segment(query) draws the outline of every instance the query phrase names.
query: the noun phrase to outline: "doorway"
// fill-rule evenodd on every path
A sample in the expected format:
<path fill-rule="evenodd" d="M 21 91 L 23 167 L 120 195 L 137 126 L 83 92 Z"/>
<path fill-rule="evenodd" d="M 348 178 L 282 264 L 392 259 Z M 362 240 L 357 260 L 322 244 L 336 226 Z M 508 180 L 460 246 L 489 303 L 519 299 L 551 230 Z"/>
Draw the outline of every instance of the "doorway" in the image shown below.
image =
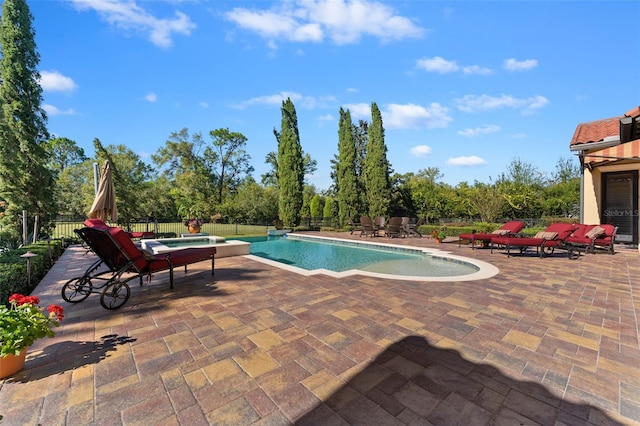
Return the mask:
<path fill-rule="evenodd" d="M 638 244 L 638 171 L 627 171 L 625 172 L 619 172 L 603 173 L 603 198 L 602 223 L 611 224 L 618 227 L 616 241 L 627 243 Z"/>

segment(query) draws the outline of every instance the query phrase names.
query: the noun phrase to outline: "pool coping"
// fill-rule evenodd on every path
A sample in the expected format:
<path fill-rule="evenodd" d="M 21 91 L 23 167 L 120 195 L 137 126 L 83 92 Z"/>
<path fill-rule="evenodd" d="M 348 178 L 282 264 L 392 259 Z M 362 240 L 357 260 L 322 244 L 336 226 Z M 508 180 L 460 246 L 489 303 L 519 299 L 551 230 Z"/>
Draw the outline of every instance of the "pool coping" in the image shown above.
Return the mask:
<path fill-rule="evenodd" d="M 356 275 L 368 276 L 377 278 L 410 281 L 430 281 L 449 282 L 481 280 L 490 278 L 498 274 L 500 270 L 492 264 L 483 261 L 452 254 L 444 250 L 405 245 L 401 246 L 376 242 L 362 241 L 357 241 L 332 237 L 313 236 L 303 234 L 289 233 L 287 236 L 303 239 L 310 239 L 345 242 L 351 245 L 366 245 L 391 248 L 395 250 L 402 249 L 409 251 L 417 251 L 427 255 L 470 264 L 478 268 L 477 272 L 465 275 L 449 276 L 419 276 L 397 275 L 378 273 L 355 269 L 339 272 L 323 269 L 308 270 L 250 254 L 245 257 L 256 261 L 286 270 L 305 276 L 309 276 L 323 274 L 331 277 L 340 278 Z"/>

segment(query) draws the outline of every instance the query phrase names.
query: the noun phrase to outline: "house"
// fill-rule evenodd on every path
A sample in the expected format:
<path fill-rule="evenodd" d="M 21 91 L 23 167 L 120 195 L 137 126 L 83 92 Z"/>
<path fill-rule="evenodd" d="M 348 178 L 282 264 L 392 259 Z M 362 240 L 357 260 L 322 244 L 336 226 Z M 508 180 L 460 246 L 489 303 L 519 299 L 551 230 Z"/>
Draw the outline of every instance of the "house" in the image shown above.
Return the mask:
<path fill-rule="evenodd" d="M 580 198 L 581 222 L 591 224 L 609 223 L 618 227 L 616 242 L 638 245 L 639 237 L 639 220 L 638 207 L 640 195 L 638 185 L 640 166 L 640 107 L 636 107 L 621 116 L 578 124 L 570 144 L 570 150 L 577 153 L 582 167 Z"/>

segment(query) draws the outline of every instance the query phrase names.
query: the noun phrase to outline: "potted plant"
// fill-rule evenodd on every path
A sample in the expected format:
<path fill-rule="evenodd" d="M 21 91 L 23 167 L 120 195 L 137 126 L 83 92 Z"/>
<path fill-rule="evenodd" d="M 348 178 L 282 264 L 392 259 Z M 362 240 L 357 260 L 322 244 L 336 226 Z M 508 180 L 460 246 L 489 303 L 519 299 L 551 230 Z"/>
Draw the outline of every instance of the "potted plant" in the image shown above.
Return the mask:
<path fill-rule="evenodd" d="M 203 219 L 193 218 L 189 219 L 184 222 L 185 226 L 187 226 L 190 233 L 200 233 L 201 227 L 203 223 Z"/>
<path fill-rule="evenodd" d="M 446 236 L 446 234 L 442 231 L 435 229 L 437 230 L 433 230 L 431 234 L 432 238 L 437 242 L 435 243 L 441 243 L 442 241 Z"/>
<path fill-rule="evenodd" d="M 53 328 L 58 327 L 63 317 L 63 307 L 56 305 L 49 305 L 46 310 L 38 306 L 40 302 L 38 296 L 26 296 L 19 294 L 14 294 L 8 298 L 9 305 L 0 305 L 0 379 L 11 375 L 23 368 L 27 349 L 39 338 L 55 336 Z"/>

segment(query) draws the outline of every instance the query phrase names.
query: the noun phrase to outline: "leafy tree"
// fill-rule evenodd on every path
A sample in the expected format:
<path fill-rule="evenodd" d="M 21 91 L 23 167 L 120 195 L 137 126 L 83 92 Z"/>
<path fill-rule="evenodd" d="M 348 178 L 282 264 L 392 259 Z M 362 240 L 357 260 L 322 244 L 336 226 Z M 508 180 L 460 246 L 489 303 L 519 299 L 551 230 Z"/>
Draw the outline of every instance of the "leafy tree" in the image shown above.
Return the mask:
<path fill-rule="evenodd" d="M 61 137 L 53 138 L 46 142 L 45 146 L 48 153 L 48 167 L 58 175 L 69 167 L 75 165 L 79 164 L 87 160 L 84 150 L 78 146 L 76 142 L 67 138 Z"/>
<path fill-rule="evenodd" d="M 311 199 L 310 203 L 310 216 L 313 218 L 323 217 L 323 211 L 324 203 L 322 198 L 319 194 L 315 194 Z"/>
<path fill-rule="evenodd" d="M 205 143 L 200 133 L 190 134 L 186 127 L 177 132 L 172 132 L 162 148 L 152 155 L 152 160 L 162 172 L 162 176 L 166 177 L 172 184 L 170 193 L 177 208 L 177 214 L 184 218 L 189 218 L 193 217 L 206 218 L 214 213 L 213 201 L 215 196 L 215 188 L 211 178 L 211 172 L 206 163 L 204 157 L 201 153 L 205 150 Z"/>
<path fill-rule="evenodd" d="M 539 217 L 541 210 L 540 202 L 541 198 L 541 190 L 545 184 L 542 175 L 535 165 L 516 158 L 509 165 L 507 173 L 502 173 L 496 181 L 499 190 L 508 203 L 507 216 L 514 218 L 522 218 Z"/>
<path fill-rule="evenodd" d="M 152 176 L 152 170 L 150 166 L 143 162 L 137 154 L 124 145 L 109 145 L 104 147 L 98 139 L 94 139 L 93 143 L 97 161 L 101 164 L 108 160 L 113 170 L 113 176 L 118 212 L 118 223 L 129 225 L 133 221 L 147 216 L 148 212 L 144 210 L 142 200 L 150 187 L 150 180 Z"/>
<path fill-rule="evenodd" d="M 415 217 L 416 213 L 411 195 L 411 188 L 408 182 L 413 177 L 413 173 L 408 173 L 404 175 L 394 174 L 391 178 L 391 198 L 389 216 L 404 216 Z"/>
<path fill-rule="evenodd" d="M 370 217 L 381 216 L 387 216 L 389 208 L 391 187 L 390 182 L 390 165 L 386 157 L 387 149 L 384 138 L 384 130 L 381 113 L 375 102 L 371 105 L 372 117 L 372 121 L 369 127 L 369 137 L 363 172 Z"/>
<path fill-rule="evenodd" d="M 63 170 L 58 173 L 58 177 L 56 181 L 56 195 L 59 200 L 65 200 L 59 203 L 58 213 L 67 215 L 82 216 L 86 216 L 95 196 L 95 190 L 93 172 L 93 160 L 85 160 L 84 162 L 65 166 Z"/>
<path fill-rule="evenodd" d="M 334 200 L 332 197 L 326 197 L 325 200 L 323 208 L 323 215 L 324 221 L 326 226 L 330 225 L 331 218 L 333 218 L 335 214 L 334 209 L 335 205 Z"/>
<path fill-rule="evenodd" d="M 483 222 L 490 223 L 496 222 L 498 218 L 502 217 L 504 208 L 505 200 L 497 185 L 485 184 L 486 183 L 475 182 L 473 187 L 470 188 L 465 197 L 469 204 L 473 208 L 472 212 L 480 216 L 480 220 Z"/>
<path fill-rule="evenodd" d="M 90 193 L 86 187 L 91 181 L 93 170 L 92 166 L 85 154 L 83 149 L 78 146 L 75 141 L 61 137 L 51 139 L 45 143 L 45 147 L 48 154 L 48 160 L 47 167 L 51 170 L 55 177 L 54 185 L 55 197 L 59 205 L 57 212 L 64 214 L 83 215 L 86 196 Z"/>
<path fill-rule="evenodd" d="M 277 187 L 278 171 L 278 158 L 276 152 L 272 151 L 265 156 L 265 164 L 268 164 L 271 168 L 265 173 L 261 175 L 261 181 L 263 185 Z M 303 153 L 303 162 L 304 176 L 312 175 L 317 169 L 317 161 L 311 157 L 308 153 Z M 279 140 L 280 134 L 274 128 L 274 134 L 279 145 Z"/>
<path fill-rule="evenodd" d="M 443 176 L 438 167 L 431 167 L 426 169 L 420 170 L 416 174 L 409 177 L 408 182 L 412 199 L 412 203 L 418 216 L 430 220 L 436 219 L 444 216 L 444 205 L 445 201 L 442 196 L 440 189 L 442 184 L 437 181 Z"/>
<path fill-rule="evenodd" d="M 353 125 L 351 118 L 350 111 L 340 108 L 338 155 L 338 160 L 336 164 L 336 181 L 338 208 L 338 217 L 340 226 L 346 225 L 349 221 L 358 217 L 359 200 L 357 166 L 357 153 L 352 130 Z"/>
<path fill-rule="evenodd" d="M 227 193 L 234 193 L 242 181 L 253 172 L 254 168 L 250 164 L 250 157 L 245 149 L 247 138 L 239 132 L 230 132 L 228 128 L 222 128 L 210 131 L 210 135 L 212 139 L 212 147 L 207 147 L 204 154 L 204 158 L 215 176 L 215 184 L 217 188 L 217 203 L 221 204 L 223 200 L 223 195 L 227 190 Z"/>
<path fill-rule="evenodd" d="M 544 188 L 543 207 L 545 215 L 554 216 L 577 217 L 579 214 L 580 175 L 580 165 L 576 162 L 569 159 L 561 159 L 557 161 L 555 172 L 552 179 Z"/>
<path fill-rule="evenodd" d="M 42 89 L 39 83 L 40 75 L 37 69 L 40 58 L 36 50 L 35 35 L 32 25 L 33 18 L 25 0 L 5 0 L 2 5 L 2 15 L 0 21 L 0 106 L 2 110 L 0 116 L 0 197 L 7 202 L 5 213 L 8 221 L 17 225 L 20 212 L 25 209 L 30 216 L 40 215 L 41 223 L 46 223 L 56 211 L 54 195 L 54 175 L 47 167 L 46 141 L 49 137 L 46 125 L 47 119 L 45 111 L 41 108 L 42 98 Z"/>
<path fill-rule="evenodd" d="M 297 116 L 294 105 L 290 98 L 282 103 L 282 117 L 281 130 L 278 136 L 278 175 L 279 217 L 287 227 L 295 227 L 300 221 L 300 212 L 303 202 L 303 195 L 304 173 L 302 150 L 300 143 L 297 120 Z"/>
<path fill-rule="evenodd" d="M 235 221 L 251 223 L 261 223 L 270 224 L 272 219 L 278 215 L 278 203 L 277 190 L 272 187 L 264 187 L 255 182 L 252 178 L 249 178 L 239 185 L 237 194 L 232 198 L 227 199 L 220 208 L 220 213 L 231 220 Z"/>

